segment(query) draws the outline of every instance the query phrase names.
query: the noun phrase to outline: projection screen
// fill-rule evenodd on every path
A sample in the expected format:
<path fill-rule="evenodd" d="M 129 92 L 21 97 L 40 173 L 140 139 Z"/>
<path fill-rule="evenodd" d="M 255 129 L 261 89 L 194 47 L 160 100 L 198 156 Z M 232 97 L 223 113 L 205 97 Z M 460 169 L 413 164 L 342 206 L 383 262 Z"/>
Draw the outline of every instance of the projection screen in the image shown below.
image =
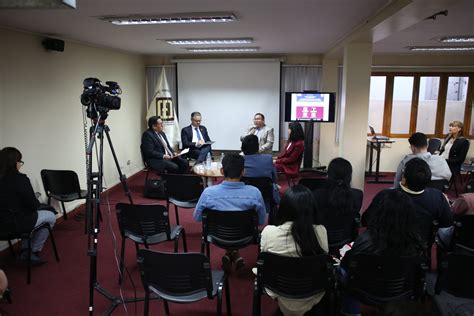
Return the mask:
<path fill-rule="evenodd" d="M 223 150 L 240 150 L 240 136 L 252 125 L 255 113 L 259 112 L 264 114 L 266 124 L 274 129 L 275 141 L 273 145 L 273 150 L 278 151 L 280 103 L 280 60 L 273 59 L 217 60 L 204 60 L 177 60 L 177 100 L 180 129 L 190 124 L 190 114 L 195 111 L 202 113 L 202 123 L 208 130 L 211 140 L 215 141 L 212 149 Z"/>

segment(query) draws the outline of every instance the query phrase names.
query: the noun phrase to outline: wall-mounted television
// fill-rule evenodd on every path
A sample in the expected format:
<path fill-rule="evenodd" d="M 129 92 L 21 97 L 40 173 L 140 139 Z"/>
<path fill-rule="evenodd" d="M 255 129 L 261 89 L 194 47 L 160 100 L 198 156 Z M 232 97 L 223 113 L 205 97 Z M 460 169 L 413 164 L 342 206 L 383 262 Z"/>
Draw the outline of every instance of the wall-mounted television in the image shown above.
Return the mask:
<path fill-rule="evenodd" d="M 335 122 L 335 93 L 321 92 L 286 92 L 285 97 L 285 122 L 300 121 L 329 122 Z"/>

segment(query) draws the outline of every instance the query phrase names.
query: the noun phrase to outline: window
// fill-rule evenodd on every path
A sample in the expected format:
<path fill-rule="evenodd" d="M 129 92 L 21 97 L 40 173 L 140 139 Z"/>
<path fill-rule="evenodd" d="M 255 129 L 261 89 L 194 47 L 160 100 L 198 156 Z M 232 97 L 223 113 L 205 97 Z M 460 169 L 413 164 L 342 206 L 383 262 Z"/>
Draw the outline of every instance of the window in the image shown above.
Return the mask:
<path fill-rule="evenodd" d="M 474 73 L 373 73 L 371 79 L 369 107 L 369 125 L 382 134 L 391 137 L 408 137 L 415 132 L 422 132 L 431 137 L 443 138 L 448 131 L 448 124 L 455 120 L 462 121 L 465 126 L 465 132 L 469 138 L 474 138 L 474 86 L 473 82 Z"/>

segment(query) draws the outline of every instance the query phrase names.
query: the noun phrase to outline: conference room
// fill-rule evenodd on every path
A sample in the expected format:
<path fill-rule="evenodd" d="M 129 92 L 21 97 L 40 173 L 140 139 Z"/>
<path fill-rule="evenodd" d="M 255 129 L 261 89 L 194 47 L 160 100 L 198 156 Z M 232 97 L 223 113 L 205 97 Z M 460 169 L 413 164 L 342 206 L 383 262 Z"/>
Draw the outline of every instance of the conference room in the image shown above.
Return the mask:
<path fill-rule="evenodd" d="M 430 138 L 445 139 L 452 121 L 461 121 L 466 140 L 473 138 L 474 71 L 472 18 L 473 2 L 466 0 L 445 0 L 277 1 L 139 1 L 71 1 L 50 0 L 46 1 L 3 1 L 0 6 L 0 148 L 15 147 L 22 153 L 21 173 L 26 174 L 40 203 L 51 204 L 57 212 L 53 232 L 60 261 L 56 261 L 51 241 L 47 240 L 42 254 L 49 262 L 31 269 L 31 284 L 26 283 L 27 266 L 18 262 L 20 243 L 14 243 L 16 259 L 11 255 L 7 241 L 1 241 L 0 269 L 6 272 L 13 302 L 0 301 L 0 310 L 12 315 L 81 315 L 89 312 L 92 304 L 94 314 L 104 313 L 114 303 L 90 284 L 93 278 L 115 298 L 145 296 L 133 243 L 127 240 L 122 283 L 118 283 L 121 237 L 116 214 L 116 203 L 129 203 L 129 195 L 135 204 L 157 204 L 168 207 L 171 225 L 177 224 L 172 205 L 143 196 L 146 173 L 140 148 L 149 116 L 158 114 L 163 118 L 164 132 L 174 151 L 182 150 L 181 129 L 192 124 L 191 113 L 198 111 L 210 137 L 214 162 L 219 162 L 222 154 L 241 153 L 241 136 L 253 125 L 256 112 L 264 114 L 266 125 L 273 128 L 274 138 L 271 154 L 274 159 L 287 148 L 288 140 L 287 93 L 327 93 L 335 97 L 333 116 L 326 122 L 311 120 L 299 122 L 305 131 L 305 150 L 300 167 L 321 176 L 320 169 L 337 157 L 348 159 L 352 167 L 351 188 L 364 191 L 362 214 L 378 192 L 391 186 L 400 161 L 410 153 L 408 138 L 417 131 Z M 85 234 L 85 219 L 76 217 L 86 212 L 86 198 L 63 203 L 53 198 L 49 202 L 41 170 L 70 170 L 76 172 L 81 190 L 91 191 L 88 161 L 92 160 L 92 169 L 96 170 L 99 155 L 103 157 L 100 197 L 101 228 L 97 236 Z M 228 275 L 233 315 L 251 315 L 258 244 L 241 250 L 246 266 Z M 90 111 L 91 106 L 80 96 L 90 91 L 90 83 L 84 84 L 85 78 L 98 78 L 103 94 L 120 97 L 120 109 L 108 105 L 101 109 L 99 121 Z M 180 225 L 184 228 L 188 252 L 201 252 L 202 224 L 192 219 L 193 210 L 179 207 Z M 168 304 L 172 315 L 215 314 L 216 301 L 205 299 L 196 304 Z M 141 302 L 114 305 L 114 315 L 142 314 L 145 305 Z M 381 145 L 379 158 L 367 143 L 372 137 L 369 126 L 380 136 L 386 136 L 392 142 Z M 102 155 L 100 137 L 93 147 L 89 139 L 91 128 L 106 124 Z M 261 314 L 272 315 L 280 306 L 267 295 L 262 295 Z M 211 269 L 220 269 L 225 250 L 211 245 Z M 293 183 L 280 173 L 277 180 L 281 196 Z M 150 313 L 163 313 L 163 300 L 150 300 Z M 370 184 L 369 168 L 380 173 L 380 179 L 392 182 Z M 161 243 L 149 249 L 173 253 L 172 243 Z M 457 181 L 458 194 L 463 193 L 468 175 Z M 92 263 L 90 251 L 98 239 L 96 262 Z M 362 315 L 376 315 L 378 309 L 362 308 Z M 474 154 L 472 145 L 466 155 L 466 164 Z M 451 200 L 457 199 L 453 187 L 447 192 Z M 430 309 L 433 298 L 420 309 Z M 91 276 L 90 266 L 96 266 L 95 276 Z M 118 83 L 117 90 L 106 81 Z M 178 250 L 184 252 L 180 239 Z M 217 185 L 223 178 L 213 179 Z"/>

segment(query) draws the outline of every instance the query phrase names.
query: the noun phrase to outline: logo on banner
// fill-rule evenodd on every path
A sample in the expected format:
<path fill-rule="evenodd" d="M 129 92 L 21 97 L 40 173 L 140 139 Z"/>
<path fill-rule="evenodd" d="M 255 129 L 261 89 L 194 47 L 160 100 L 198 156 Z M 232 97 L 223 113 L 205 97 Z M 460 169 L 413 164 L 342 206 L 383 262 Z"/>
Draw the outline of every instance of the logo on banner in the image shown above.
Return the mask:
<path fill-rule="evenodd" d="M 171 98 L 166 98 L 160 97 L 155 99 L 156 113 L 157 116 L 160 116 L 163 121 L 173 121 L 175 118 L 174 110 Z"/>

